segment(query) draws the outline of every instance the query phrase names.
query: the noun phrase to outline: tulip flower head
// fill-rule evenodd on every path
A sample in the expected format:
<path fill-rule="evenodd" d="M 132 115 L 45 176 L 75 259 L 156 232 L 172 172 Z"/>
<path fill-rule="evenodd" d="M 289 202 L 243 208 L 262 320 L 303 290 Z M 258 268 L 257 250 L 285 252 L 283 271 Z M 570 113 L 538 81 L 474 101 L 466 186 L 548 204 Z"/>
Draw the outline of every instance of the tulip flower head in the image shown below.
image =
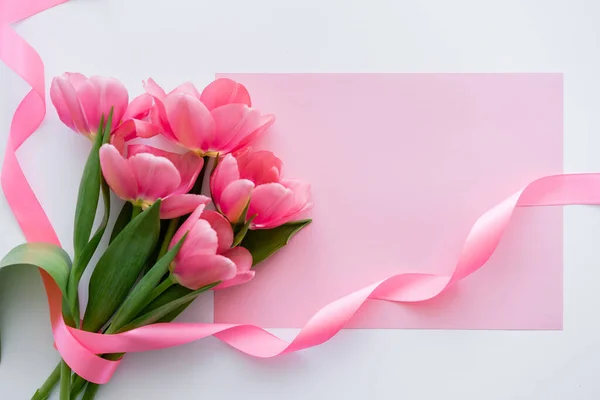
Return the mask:
<path fill-rule="evenodd" d="M 210 200 L 207 196 L 188 194 L 194 184 L 203 165 L 203 159 L 195 154 L 190 152 L 182 155 L 168 152 L 144 145 L 129 145 L 127 149 L 129 154 L 126 158 L 116 147 L 110 144 L 105 144 L 100 149 L 100 161 L 103 174 L 107 182 L 115 194 L 121 198 L 145 209 L 158 199 L 162 199 L 160 214 L 163 219 L 175 218 L 190 213 L 200 205 L 207 204 Z"/>
<path fill-rule="evenodd" d="M 204 210 L 204 205 L 200 205 L 181 226 L 172 239 L 170 247 L 175 246 L 187 232 L 185 240 L 171 265 L 171 270 L 174 280 L 183 286 L 195 290 L 217 282 L 222 282 L 214 288 L 218 289 L 238 285 L 251 280 L 256 272 L 251 270 L 252 264 L 252 257 L 249 251 L 242 247 L 231 248 L 234 236 L 230 223 L 218 212 Z"/>
<path fill-rule="evenodd" d="M 229 79 L 221 78 L 211 83 L 201 93 L 190 83 L 186 83 L 167 93 L 151 79 L 145 85 L 146 91 L 153 96 L 155 104 L 151 116 L 153 122 L 165 138 L 181 146 L 202 156 L 213 156 L 217 154 L 226 154 L 237 151 L 247 146 L 271 126 L 275 120 L 273 115 L 262 115 L 258 110 L 251 108 L 251 101 L 248 92 L 244 86 Z M 138 136 L 149 137 L 156 132 L 144 132 Z"/>
<path fill-rule="evenodd" d="M 106 119 L 113 108 L 113 115 L 111 132 L 119 125 L 128 107 L 128 92 L 121 82 L 116 79 L 96 76 L 90 78 L 78 73 L 66 73 L 53 79 L 50 90 L 51 100 L 56 109 L 61 121 L 73 130 L 92 139 L 94 138 L 98 130 L 103 114 Z"/>
<path fill-rule="evenodd" d="M 302 181 L 283 178 L 282 172 L 283 166 L 282 161 L 269 151 L 262 151 L 252 152 L 248 151 L 236 157 L 230 154 L 225 156 L 219 163 L 211 177 L 211 193 L 216 206 L 232 223 L 244 223 L 240 220 L 244 211 L 248 205 L 246 220 L 253 218 L 250 229 L 267 229 L 281 225 L 294 219 L 309 208 L 310 186 Z"/>

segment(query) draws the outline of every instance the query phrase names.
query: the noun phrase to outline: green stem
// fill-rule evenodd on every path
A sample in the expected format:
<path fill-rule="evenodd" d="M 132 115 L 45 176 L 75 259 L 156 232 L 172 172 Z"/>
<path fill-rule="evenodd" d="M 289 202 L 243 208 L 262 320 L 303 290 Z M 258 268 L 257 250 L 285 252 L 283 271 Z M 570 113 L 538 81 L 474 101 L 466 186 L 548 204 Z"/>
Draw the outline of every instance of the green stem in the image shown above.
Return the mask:
<path fill-rule="evenodd" d="M 70 392 L 71 374 L 71 370 L 64 360 L 61 362 L 60 373 L 60 400 L 70 400 Z"/>
<path fill-rule="evenodd" d="M 166 233 L 159 252 L 157 259 L 162 258 L 167 252 L 171 241 L 179 225 L 179 218 L 175 218 L 170 220 Z"/>
<path fill-rule="evenodd" d="M 50 395 L 52 391 L 58 382 L 60 378 L 61 372 L 61 363 L 59 363 L 54 369 L 47 379 L 40 388 L 36 391 L 31 400 L 46 400 Z"/>
<path fill-rule="evenodd" d="M 149 304 L 159 296 L 165 291 L 176 283 L 170 276 L 161 283 L 154 289 L 153 290 L 148 297 L 147 301 L 144 303 L 147 303 L 146 306 Z"/>
<path fill-rule="evenodd" d="M 93 400 L 95 397 L 98 390 L 100 386 L 98 384 L 90 383 L 89 382 L 82 398 L 82 400 Z"/>
<path fill-rule="evenodd" d="M 131 220 L 132 220 L 138 215 L 142 212 L 142 208 L 139 206 L 134 205 L 132 211 Z"/>
<path fill-rule="evenodd" d="M 84 387 L 88 381 L 87 381 L 83 378 L 77 375 L 76 375 L 71 386 L 71 398 L 76 399 L 78 395 Z"/>

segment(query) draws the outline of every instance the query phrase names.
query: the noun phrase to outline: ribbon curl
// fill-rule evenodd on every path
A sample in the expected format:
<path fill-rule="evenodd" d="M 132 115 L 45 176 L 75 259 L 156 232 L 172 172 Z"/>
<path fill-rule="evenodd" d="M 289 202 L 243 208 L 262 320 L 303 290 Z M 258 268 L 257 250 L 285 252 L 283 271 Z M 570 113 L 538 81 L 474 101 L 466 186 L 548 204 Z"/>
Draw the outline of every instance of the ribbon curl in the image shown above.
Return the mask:
<path fill-rule="evenodd" d="M 314 315 L 291 342 L 287 342 L 254 325 L 186 323 L 166 323 L 150 325 L 119 334 L 105 335 L 82 331 L 65 325 L 61 312 L 61 293 L 50 277 L 40 270 L 47 294 L 52 328 L 56 347 L 65 361 L 77 374 L 94 383 L 103 384 L 109 381 L 120 362 L 102 359 L 96 354 L 137 352 L 160 349 L 184 344 L 212 335 L 240 351 L 255 357 L 268 358 L 322 344 L 338 333 L 368 299 L 408 303 L 425 301 L 439 295 L 455 282 L 465 278 L 484 265 L 495 250 L 510 221 L 516 207 L 577 205 L 600 205 L 600 174 L 567 174 L 543 177 L 530 183 L 526 187 L 487 211 L 477 220 L 467 236 L 461 254 L 451 275 L 412 273 L 394 275 L 345 296 L 325 306 Z M 11 29 L 10 24 L 67 1 L 63 0 L 43 0 L 35 2 L 0 0 L 0 58 L 33 88 L 17 107 L 12 121 L 1 176 L 1 183 L 9 205 L 28 241 L 60 243 L 43 209 L 28 183 L 15 154 L 24 141 L 37 129 L 45 115 L 44 65 L 36 51 Z"/>

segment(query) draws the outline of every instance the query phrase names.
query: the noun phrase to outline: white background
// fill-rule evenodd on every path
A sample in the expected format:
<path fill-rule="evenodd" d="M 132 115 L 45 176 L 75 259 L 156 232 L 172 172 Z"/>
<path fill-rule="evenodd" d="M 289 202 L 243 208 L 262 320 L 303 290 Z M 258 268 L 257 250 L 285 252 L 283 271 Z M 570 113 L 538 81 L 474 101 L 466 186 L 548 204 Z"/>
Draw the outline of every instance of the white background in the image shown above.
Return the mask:
<path fill-rule="evenodd" d="M 593 0 L 452 0 L 345 0 L 159 1 L 137 0 L 75 0 L 21 23 L 17 29 L 41 54 L 48 78 L 65 71 L 114 76 L 122 80 L 134 95 L 141 92 L 140 81 L 151 76 L 168 88 L 187 79 L 204 86 L 216 72 L 565 72 L 565 172 L 600 171 L 600 2 Z M 97 399 L 229 399 L 237 396 L 249 399 L 528 399 L 600 399 L 599 367 L 600 338 L 600 210 L 573 206 L 565 211 L 565 330 L 558 332 L 484 331 L 347 330 L 320 347 L 270 360 L 257 360 L 241 354 L 212 338 L 174 349 L 127 356 L 112 382 L 100 391 Z M 3 360 L 0 364 L 0 399 L 28 399 L 59 360 L 52 343 L 42 285 L 35 270 L 3 271 L 0 288 Z M 18 154 L 26 173 L 67 249 L 71 248 L 71 223 L 80 171 L 89 145 L 62 126 L 51 108 L 43 126 Z M 12 112 L 28 87 L 2 64 L 0 68 L 0 142 L 4 145 Z M 3 197 L 0 201 L 0 254 L 24 241 Z M 210 320 L 211 300 L 208 295 L 187 311 L 184 320 Z M 273 330 L 288 339 L 296 330 Z"/>

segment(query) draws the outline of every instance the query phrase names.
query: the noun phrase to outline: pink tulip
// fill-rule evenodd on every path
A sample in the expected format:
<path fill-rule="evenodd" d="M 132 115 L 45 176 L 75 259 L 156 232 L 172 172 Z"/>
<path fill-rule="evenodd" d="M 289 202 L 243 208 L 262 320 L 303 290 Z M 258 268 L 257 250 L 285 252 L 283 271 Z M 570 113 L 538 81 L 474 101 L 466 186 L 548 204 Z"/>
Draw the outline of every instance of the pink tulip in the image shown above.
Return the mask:
<path fill-rule="evenodd" d="M 190 152 L 182 155 L 168 152 L 143 145 L 128 145 L 128 157 L 124 157 L 116 147 L 110 144 L 105 144 L 100 149 L 100 161 L 103 174 L 107 182 L 115 194 L 121 198 L 145 209 L 158 199 L 162 199 L 160 214 L 162 219 L 170 219 L 190 213 L 200 205 L 206 204 L 211 200 L 205 196 L 186 193 L 193 187 L 203 165 L 203 159 Z"/>
<path fill-rule="evenodd" d="M 187 231 L 188 235 L 171 265 L 171 269 L 173 276 L 178 283 L 188 288 L 195 290 L 207 285 L 217 282 L 222 282 L 215 288 L 219 289 L 244 283 L 254 278 L 255 272 L 251 270 L 252 264 L 252 257 L 249 251 L 242 247 L 231 248 L 234 236 L 231 226 L 227 220 L 220 214 L 214 211 L 204 211 L 204 205 L 200 205 L 182 225 L 171 240 L 170 248 L 179 242 Z"/>
<path fill-rule="evenodd" d="M 51 99 L 62 122 L 75 131 L 93 139 L 98 131 L 102 115 L 108 117 L 110 110 L 114 107 L 111 132 L 120 124 L 128 105 L 128 94 L 126 88 L 116 79 L 95 76 L 88 78 L 78 73 L 66 73 L 53 79 L 50 90 Z"/>
<path fill-rule="evenodd" d="M 160 126 L 162 134 L 168 139 L 183 147 L 200 155 L 206 155 L 225 154 L 239 150 L 247 146 L 271 126 L 275 120 L 273 115 L 261 115 L 259 111 L 250 107 L 251 103 L 249 94 L 244 86 L 229 79 L 222 78 L 216 80 L 207 86 L 201 94 L 190 82 L 181 85 L 168 94 L 151 79 L 145 84 L 146 91 L 154 97 L 155 106 L 151 114 L 151 118 L 155 125 Z M 149 137 L 154 134 L 150 132 L 139 136 Z"/>
<path fill-rule="evenodd" d="M 302 181 L 287 179 L 282 178 L 282 161 L 272 153 L 265 150 L 255 152 L 246 152 L 236 158 L 232 154 L 227 155 L 220 161 L 211 178 L 211 192 L 217 208 L 233 223 L 239 223 L 245 208 L 249 204 L 246 220 L 254 216 L 251 226 L 252 229 L 266 229 L 276 227 L 292 220 L 312 206 L 309 202 L 310 186 Z"/>

